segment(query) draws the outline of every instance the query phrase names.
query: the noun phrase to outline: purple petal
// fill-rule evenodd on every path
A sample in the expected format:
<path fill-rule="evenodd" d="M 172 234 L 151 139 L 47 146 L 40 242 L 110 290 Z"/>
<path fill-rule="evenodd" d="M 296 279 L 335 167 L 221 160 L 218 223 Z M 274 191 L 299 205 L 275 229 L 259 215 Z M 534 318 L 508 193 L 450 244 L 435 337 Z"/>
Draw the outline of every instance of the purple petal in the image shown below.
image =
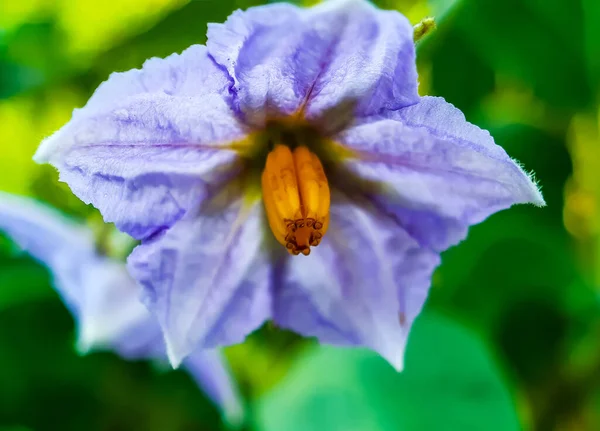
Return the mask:
<path fill-rule="evenodd" d="M 75 111 L 70 122 L 42 143 L 35 157 L 38 162 L 49 162 L 60 170 L 61 180 L 66 181 L 78 197 L 100 209 L 106 221 L 115 222 L 118 228 L 139 239 L 147 237 L 171 225 L 204 198 L 207 185 L 222 181 L 235 174 L 235 152 L 224 149 L 223 145 L 244 138 L 245 131 L 236 119 L 230 107 L 229 78 L 210 58 L 204 46 L 197 45 L 189 48 L 180 55 L 148 60 L 142 69 L 112 74 L 108 80 L 100 85 L 85 107 Z"/>
<path fill-rule="evenodd" d="M 243 422 L 244 411 L 236 385 L 233 379 L 225 357 L 219 350 L 202 350 L 193 353 L 183 362 L 183 366 L 194 378 L 205 394 L 217 405 L 221 407 L 227 421 L 232 425 L 239 425 Z"/>
<path fill-rule="evenodd" d="M 323 343 L 369 347 L 379 353 L 398 369 L 402 368 L 405 347 L 409 331 L 413 321 L 420 311 L 427 296 L 433 270 L 440 263 L 439 255 L 423 248 L 390 218 L 365 202 L 352 202 L 346 198 L 335 196 L 335 204 L 331 209 L 331 224 L 323 242 L 312 250 L 310 256 L 290 259 L 284 271 L 284 283 L 278 290 L 275 298 L 274 319 L 280 325 L 308 336 L 315 336 Z"/>
<path fill-rule="evenodd" d="M 158 322 L 140 301 L 140 288 L 128 274 L 124 264 L 120 263 L 111 266 L 98 267 L 89 274 L 88 292 L 86 304 L 81 313 L 79 345 L 81 350 L 86 351 L 90 348 L 112 350 L 128 359 L 166 359 L 166 350 L 162 332 Z M 200 388 L 222 411 L 227 421 L 233 424 L 241 423 L 244 414 L 236 384 L 232 377 L 226 360 L 221 353 L 215 350 L 196 350 L 184 361 L 184 367 L 192 376 Z M 95 285 L 93 276 L 102 280 L 115 282 Z"/>
<path fill-rule="evenodd" d="M 96 254 L 93 234 L 90 230 L 42 204 L 31 199 L 15 196 L 0 192 L 0 229 L 4 232 L 35 259 L 49 268 L 53 278 L 53 284 L 75 317 L 78 329 L 78 344 L 81 349 L 116 347 L 129 338 L 129 334 L 134 328 L 136 343 L 140 344 L 141 338 L 156 340 L 160 340 L 159 326 L 155 325 L 149 330 L 151 316 L 138 298 L 141 290 L 128 275 L 123 264 Z M 148 350 L 146 346 L 141 350 Z"/>
<path fill-rule="evenodd" d="M 86 273 L 82 286 L 85 293 L 82 299 L 78 315 L 79 327 L 78 347 L 80 351 L 85 352 L 92 350 L 114 350 L 122 356 L 131 359 L 144 359 L 164 356 L 165 349 L 159 325 L 140 300 L 141 289 L 129 275 L 123 263 L 106 259 L 98 261 L 96 265 L 85 268 Z"/>
<path fill-rule="evenodd" d="M 231 15 L 224 24 L 209 24 L 207 47 L 215 60 L 224 67 L 234 79 L 240 109 L 252 124 L 262 124 L 268 114 L 292 114 L 304 107 L 307 118 L 318 118 L 335 107 L 349 101 L 357 103 L 356 115 L 370 115 L 385 109 L 396 109 L 418 102 L 417 79 L 412 27 L 406 18 L 397 12 L 380 10 L 364 0 L 332 0 L 306 10 L 285 3 L 251 8 L 244 12 L 238 11 Z"/>
<path fill-rule="evenodd" d="M 139 300 L 141 288 L 130 277 L 123 263 L 112 262 L 91 268 L 87 274 L 86 295 L 79 314 L 79 335 L 78 344 L 81 351 L 98 350 L 111 350 L 128 359 L 166 359 L 166 349 L 160 326 L 157 321 Z M 225 358 L 217 350 L 196 350 L 184 361 L 184 367 L 192 376 L 198 385 L 220 409 L 231 424 L 240 424 L 243 418 L 243 409 L 236 385 L 231 376 Z"/>
<path fill-rule="evenodd" d="M 145 287 L 146 295 L 145 301 L 152 312 L 156 315 L 163 330 L 171 363 L 176 366 L 195 349 L 203 349 L 241 342 L 247 334 L 254 330 L 270 317 L 271 302 L 269 286 L 266 282 L 269 269 L 266 254 L 263 249 L 263 222 L 260 203 L 255 203 L 250 208 L 243 198 L 223 198 L 219 196 L 204 207 L 199 215 L 181 220 L 172 228 L 156 239 L 142 243 L 129 258 L 130 273 Z"/>
<path fill-rule="evenodd" d="M 92 232 L 85 227 L 67 218 L 56 211 L 31 199 L 19 197 L 0 192 L 0 229 L 33 257 L 48 267 L 53 277 L 55 287 L 70 308 L 77 322 L 79 351 L 86 352 L 92 350 L 112 350 L 129 359 L 165 358 L 165 348 L 160 326 L 139 299 L 141 289 L 128 274 L 124 264 L 96 254 Z M 231 422 L 240 422 L 243 412 L 237 391 L 224 358 L 218 351 L 195 351 L 184 364 L 199 385 L 224 412 Z"/>
<path fill-rule="evenodd" d="M 86 283 L 86 294 L 79 313 L 79 349 L 84 352 L 91 350 L 111 350 L 128 359 L 166 359 L 166 349 L 160 326 L 157 321 L 140 301 L 141 288 L 130 277 L 123 262 L 107 262 L 88 268 Z M 184 367 L 192 376 L 198 385 L 221 410 L 231 424 L 240 424 L 243 418 L 243 409 L 236 385 L 231 376 L 225 358 L 217 350 L 196 350 L 184 361 Z"/>
<path fill-rule="evenodd" d="M 376 205 L 395 215 L 399 223 L 424 246 L 441 251 L 465 238 L 469 226 L 481 222 L 491 214 L 519 203 L 531 203 L 541 206 L 545 201 L 531 177 L 495 143 L 489 133 L 467 122 L 461 112 L 440 98 L 424 97 L 418 104 L 378 117 L 373 117 L 338 135 L 337 141 L 360 153 L 359 158 L 348 160 L 347 169 L 369 183 L 364 189 Z"/>
<path fill-rule="evenodd" d="M 4 232 L 20 247 L 34 258 L 49 268 L 52 274 L 59 293 L 72 311 L 76 312 L 80 306 L 83 294 L 81 287 L 82 282 L 85 276 L 84 268 L 95 264 L 97 260 L 92 232 L 83 226 L 65 217 L 58 212 L 32 199 L 20 197 L 0 192 L 0 231 Z"/>

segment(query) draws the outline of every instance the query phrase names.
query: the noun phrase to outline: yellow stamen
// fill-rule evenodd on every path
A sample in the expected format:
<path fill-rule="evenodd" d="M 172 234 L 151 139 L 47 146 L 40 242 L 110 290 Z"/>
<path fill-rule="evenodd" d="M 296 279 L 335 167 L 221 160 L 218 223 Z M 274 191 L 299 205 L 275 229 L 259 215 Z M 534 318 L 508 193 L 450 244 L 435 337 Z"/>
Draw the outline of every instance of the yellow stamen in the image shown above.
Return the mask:
<path fill-rule="evenodd" d="M 330 192 L 327 180 L 321 163 L 318 157 L 303 146 L 295 148 L 293 152 L 287 145 L 276 145 L 274 149 L 268 154 L 266 164 L 262 176 L 263 199 L 270 227 L 277 240 L 293 255 L 301 254 L 306 255 L 310 254 L 310 247 L 319 245 L 328 228 L 329 222 Z"/>

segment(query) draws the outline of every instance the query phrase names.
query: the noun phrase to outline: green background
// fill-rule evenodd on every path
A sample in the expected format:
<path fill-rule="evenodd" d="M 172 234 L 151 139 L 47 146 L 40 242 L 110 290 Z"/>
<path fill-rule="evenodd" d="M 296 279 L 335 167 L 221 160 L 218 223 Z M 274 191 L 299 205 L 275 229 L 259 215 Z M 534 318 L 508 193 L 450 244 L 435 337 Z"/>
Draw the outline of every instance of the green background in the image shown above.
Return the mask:
<path fill-rule="evenodd" d="M 416 323 L 408 345 L 405 372 L 398 374 L 384 361 L 368 351 L 323 347 L 267 325 L 241 345 L 227 349 L 248 413 L 243 429 L 260 431 L 515 430 L 600 430 L 600 141 L 599 137 L 600 37 L 600 2 L 596 0 L 398 0 L 382 0 L 379 6 L 401 10 L 415 24 L 426 15 L 436 16 L 438 29 L 417 45 L 421 94 L 441 95 L 462 110 L 470 121 L 490 130 L 496 141 L 537 177 L 549 206 L 541 209 L 523 205 L 497 214 L 471 229 L 468 239 L 445 253 L 423 313 Z M 81 106 L 111 71 L 140 67 L 146 58 L 179 52 L 191 44 L 205 42 L 206 22 L 222 22 L 232 10 L 262 3 L 258 1 L 209 0 L 190 2 L 182 0 L 154 0 L 88 1 L 0 0 L 0 190 L 36 197 L 97 227 L 98 215 L 72 197 L 51 168 L 36 166 L 30 159 L 40 140 L 67 122 L 74 107 Z M 107 352 L 79 357 L 75 350 L 73 320 L 50 285 L 46 270 L 15 249 L 6 238 L 0 238 L 0 430 L 136 430 L 169 431 L 226 429 L 215 409 L 184 371 L 164 372 L 145 362 L 129 363 Z"/>

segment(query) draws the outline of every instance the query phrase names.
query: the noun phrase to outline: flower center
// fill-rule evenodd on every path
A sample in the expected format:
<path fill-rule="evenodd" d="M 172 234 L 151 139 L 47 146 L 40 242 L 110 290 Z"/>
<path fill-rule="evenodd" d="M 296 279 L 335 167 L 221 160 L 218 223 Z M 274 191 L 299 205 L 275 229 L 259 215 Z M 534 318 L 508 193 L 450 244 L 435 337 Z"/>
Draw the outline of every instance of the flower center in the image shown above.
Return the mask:
<path fill-rule="evenodd" d="M 268 155 L 262 175 L 262 185 L 263 199 L 270 227 L 277 240 L 284 245 L 290 254 L 296 255 L 300 254 L 309 255 L 311 246 L 318 246 L 327 230 L 329 222 L 330 192 L 328 182 L 320 159 L 305 146 L 298 146 L 293 149 L 285 145 L 277 144 Z"/>

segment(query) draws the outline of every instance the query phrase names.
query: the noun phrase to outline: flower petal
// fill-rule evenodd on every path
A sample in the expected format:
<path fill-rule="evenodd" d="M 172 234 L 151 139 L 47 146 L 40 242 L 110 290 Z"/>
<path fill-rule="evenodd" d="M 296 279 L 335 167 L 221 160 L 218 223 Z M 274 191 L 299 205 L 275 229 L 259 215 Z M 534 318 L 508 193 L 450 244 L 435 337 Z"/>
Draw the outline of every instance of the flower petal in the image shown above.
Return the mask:
<path fill-rule="evenodd" d="M 224 24 L 209 24 L 207 45 L 211 54 L 219 64 L 225 67 L 234 80 L 240 109 L 252 124 L 262 124 L 267 115 L 296 113 L 304 105 L 307 118 L 319 118 L 326 112 L 349 101 L 356 102 L 356 115 L 371 115 L 385 109 L 396 109 L 418 102 L 414 45 L 412 38 L 413 29 L 407 19 L 396 11 L 381 11 L 365 0 L 331 0 L 306 10 L 287 4 L 268 5 L 235 12 Z"/>
<path fill-rule="evenodd" d="M 271 304 L 270 287 L 266 282 L 269 269 L 266 254 L 263 250 L 263 221 L 259 202 L 250 207 L 240 198 L 231 199 L 218 196 L 204 207 L 199 215 L 186 217 L 158 238 L 144 242 L 134 250 L 129 259 L 130 272 L 145 288 L 145 303 L 157 317 L 164 333 L 170 361 L 175 367 L 196 348 L 202 349 L 241 342 L 247 335 L 270 317 Z"/>
<path fill-rule="evenodd" d="M 20 197 L 0 192 L 0 231 L 4 232 L 20 247 L 34 258 L 48 267 L 53 275 L 57 290 L 72 311 L 77 311 L 82 298 L 81 281 L 84 276 L 82 263 L 95 262 L 97 258 L 95 254 L 94 243 L 92 232 L 83 226 L 63 216 L 58 212 L 32 199 Z"/>
<path fill-rule="evenodd" d="M 194 352 L 184 361 L 183 365 L 188 372 L 192 375 L 205 394 L 217 405 L 221 408 L 228 423 L 235 426 L 242 424 L 244 413 L 244 409 L 235 383 L 232 377 L 225 357 L 219 350 L 202 350 Z"/>
<path fill-rule="evenodd" d="M 92 350 L 111 350 L 128 359 L 153 359 L 166 360 L 166 349 L 160 326 L 154 317 L 140 301 L 141 289 L 128 274 L 124 263 L 105 260 L 99 265 L 91 266 L 86 269 L 85 296 L 80 308 L 78 325 L 79 329 L 78 346 L 80 351 L 85 352 Z M 232 378 L 226 360 L 218 350 L 196 350 L 184 361 L 184 367 L 192 376 L 198 385 L 220 409 L 231 424 L 240 424 L 244 414 L 236 385 Z"/>
<path fill-rule="evenodd" d="M 0 192 L 0 229 L 34 258 L 49 268 L 53 278 L 53 284 L 76 319 L 78 331 L 78 344 L 81 350 L 110 347 L 119 350 L 119 345 L 128 345 L 131 351 L 136 350 L 147 352 L 150 341 L 160 341 L 160 332 L 157 325 L 150 329 L 151 316 L 138 298 L 141 290 L 126 272 L 123 264 L 96 254 L 93 235 L 91 231 L 49 207 L 34 200 Z M 128 343 L 128 339 L 135 339 L 136 347 Z"/>
<path fill-rule="evenodd" d="M 35 157 L 37 162 L 49 162 L 59 169 L 62 180 L 68 183 L 78 197 L 100 209 L 106 221 L 115 222 L 118 228 L 139 239 L 147 237 L 171 225 L 204 196 L 207 183 L 220 182 L 235 174 L 235 153 L 225 150 L 221 145 L 244 138 L 245 132 L 230 107 L 230 78 L 210 59 L 204 46 L 197 45 L 189 48 L 180 55 L 148 60 L 142 69 L 112 74 L 108 80 L 100 85 L 85 107 L 75 111 L 70 122 L 52 136 L 43 141 Z"/>
<path fill-rule="evenodd" d="M 82 283 L 82 290 L 86 291 L 82 298 L 78 318 L 78 349 L 83 353 L 93 350 L 114 350 L 122 356 L 131 359 L 144 359 L 164 356 L 164 344 L 158 323 L 140 300 L 141 289 L 129 275 L 123 263 L 107 259 L 99 259 L 95 265 L 91 265 L 85 268 L 85 278 Z"/>
<path fill-rule="evenodd" d="M 441 251 L 465 238 L 469 226 L 480 222 L 493 213 L 519 203 L 531 203 L 541 206 L 545 203 L 532 178 L 495 143 L 489 133 L 467 122 L 461 112 L 440 98 L 424 97 L 419 104 L 388 113 L 384 116 L 373 117 L 340 134 L 337 141 L 358 152 L 359 158 L 347 160 L 347 168 L 361 179 L 365 190 L 375 204 L 396 216 L 400 224 L 423 245 Z"/>
<path fill-rule="evenodd" d="M 93 350 L 112 350 L 129 359 L 165 358 L 165 347 L 160 327 L 157 321 L 139 300 L 141 289 L 129 275 L 124 264 L 96 254 L 92 232 L 83 226 L 67 218 L 49 207 L 33 200 L 0 192 L 0 229 L 33 257 L 49 268 L 54 280 L 54 286 L 69 306 L 77 322 L 79 350 L 84 353 Z M 185 361 L 185 366 L 203 390 L 224 412 L 231 423 L 239 423 L 244 415 L 236 386 L 230 375 L 226 361 L 218 351 L 196 351 Z"/>
<path fill-rule="evenodd" d="M 85 297 L 80 308 L 78 325 L 79 329 L 78 346 L 79 350 L 85 353 L 91 350 L 111 350 L 128 359 L 153 359 L 166 360 L 166 349 L 160 326 L 154 317 L 140 301 L 141 289 L 128 274 L 123 263 L 106 261 L 99 265 L 89 267 L 86 273 Z M 184 361 L 184 367 L 192 376 L 198 385 L 224 414 L 227 421 L 233 424 L 241 423 L 244 414 L 236 384 L 232 378 L 226 360 L 218 350 L 196 350 Z"/>
<path fill-rule="evenodd" d="M 439 255 L 421 247 L 401 228 L 390 218 L 365 202 L 355 203 L 336 194 L 335 203 L 331 209 L 331 221 L 327 235 L 319 246 L 314 248 L 309 256 L 289 260 L 283 273 L 284 281 L 275 298 L 274 319 L 280 325 L 308 336 L 316 336 L 321 342 L 342 345 L 366 346 L 378 352 L 400 371 L 403 365 L 404 350 L 411 325 L 420 311 L 427 296 L 433 270 L 440 262 Z"/>

